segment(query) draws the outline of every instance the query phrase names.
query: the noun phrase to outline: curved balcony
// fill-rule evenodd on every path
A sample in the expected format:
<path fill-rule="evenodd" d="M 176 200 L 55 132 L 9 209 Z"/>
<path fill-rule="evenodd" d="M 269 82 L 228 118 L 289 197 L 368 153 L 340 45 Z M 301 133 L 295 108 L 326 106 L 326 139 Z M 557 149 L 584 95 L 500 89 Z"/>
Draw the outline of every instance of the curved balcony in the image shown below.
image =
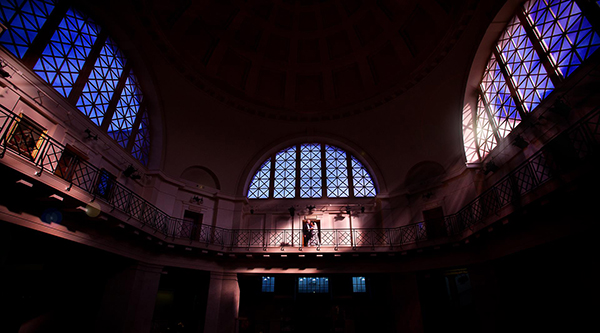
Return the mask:
<path fill-rule="evenodd" d="M 113 178 L 107 177 L 105 172 L 74 154 L 70 154 L 68 148 L 2 106 L 0 110 L 0 159 L 9 151 L 21 157 L 38 168 L 37 177 L 45 172 L 53 174 L 67 182 L 66 193 L 74 186 L 92 195 L 92 201 L 98 200 L 125 215 L 129 224 L 136 226 L 173 243 L 185 241 L 191 246 L 228 252 L 280 250 L 301 251 L 306 247 L 303 243 L 303 234 L 301 230 L 282 229 L 229 229 L 205 225 L 200 226 L 182 219 L 170 216 Z M 600 132 L 600 109 L 585 117 L 553 139 L 541 149 L 495 183 L 456 213 L 444 217 L 443 222 L 436 225 L 424 221 L 393 228 L 322 229 L 317 233 L 318 241 L 311 249 L 330 251 L 363 249 L 373 251 L 395 251 L 409 244 L 416 248 L 426 245 L 425 241 L 444 243 L 459 240 L 478 229 L 488 217 L 497 220 L 511 212 L 505 211 L 525 205 L 523 198 L 545 184 L 569 172 L 597 155 Z M 558 154 L 556 147 L 561 147 Z"/>

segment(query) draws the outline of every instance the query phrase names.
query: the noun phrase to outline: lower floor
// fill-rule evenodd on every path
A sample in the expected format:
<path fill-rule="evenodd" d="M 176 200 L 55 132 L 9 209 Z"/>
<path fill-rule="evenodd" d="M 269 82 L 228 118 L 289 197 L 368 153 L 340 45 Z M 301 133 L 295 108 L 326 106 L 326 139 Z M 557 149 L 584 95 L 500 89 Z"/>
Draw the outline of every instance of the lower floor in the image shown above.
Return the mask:
<path fill-rule="evenodd" d="M 379 271 L 374 257 L 373 269 L 355 266 L 350 261 L 343 271 L 312 270 L 287 272 L 276 267 L 255 273 L 245 266 L 232 269 L 223 264 L 221 272 L 146 263 L 0 221 L 0 331 L 9 333 L 46 332 L 350 332 L 435 332 L 578 331 L 594 322 L 595 314 L 591 308 L 599 289 L 594 274 L 598 265 L 595 248 L 597 227 L 509 254 L 463 265 L 454 265 L 440 262 L 437 268 L 406 268 L 392 272 Z M 409 265 L 401 259 L 395 259 L 400 267 Z"/>

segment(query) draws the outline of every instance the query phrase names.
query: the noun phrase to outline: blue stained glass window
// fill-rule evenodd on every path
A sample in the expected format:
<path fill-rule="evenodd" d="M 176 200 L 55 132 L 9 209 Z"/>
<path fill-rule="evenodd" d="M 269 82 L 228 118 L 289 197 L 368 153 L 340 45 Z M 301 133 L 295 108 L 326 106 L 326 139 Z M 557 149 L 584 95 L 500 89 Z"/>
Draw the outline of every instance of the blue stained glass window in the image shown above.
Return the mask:
<path fill-rule="evenodd" d="M 65 97 L 77 98 L 76 106 L 98 126 L 102 124 L 106 113 L 114 114 L 107 133 L 124 148 L 128 147 L 137 114 L 140 110 L 142 94 L 133 73 L 129 73 L 124 89 L 120 92 L 117 91 L 119 79 L 122 77 L 125 61 L 114 41 L 107 39 L 94 62 L 94 66 L 79 96 L 70 96 L 73 86 L 77 80 L 84 65 L 89 59 L 92 48 L 97 41 L 100 29 L 92 20 L 70 8 L 63 18 L 34 66 L 33 70 Z M 54 0 L 1 0 L 0 5 L 0 20 L 8 29 L 0 35 L 0 44 L 22 59 L 41 29 L 50 29 L 45 23 L 58 2 Z M 150 138 L 148 114 L 144 112 L 133 144 L 132 155 L 146 166 L 148 162 Z M 119 100 L 113 113 L 109 108 L 114 94 L 119 94 Z"/>
<path fill-rule="evenodd" d="M 274 292 L 275 277 L 265 276 L 263 276 L 262 279 L 262 292 Z"/>
<path fill-rule="evenodd" d="M 131 72 L 126 81 L 125 86 L 122 92 L 110 125 L 108 130 L 108 134 L 119 143 L 122 147 L 126 147 L 132 131 L 136 115 L 138 112 L 142 98 L 141 91 L 134 75 Z"/>
<path fill-rule="evenodd" d="M 348 197 L 349 195 L 348 172 L 346 154 L 346 152 L 336 147 L 325 145 L 325 166 L 326 170 L 327 192 L 327 197 Z"/>
<path fill-rule="evenodd" d="M 256 174 L 255 174 L 248 191 L 248 198 L 253 199 L 264 199 L 269 197 L 269 190 L 271 163 L 271 159 L 267 159 L 261 166 Z"/>
<path fill-rule="evenodd" d="M 354 189 L 354 197 L 374 197 L 376 193 L 375 190 L 375 186 L 372 180 L 370 175 L 367 171 L 365 167 L 353 156 L 351 156 L 352 172 L 353 181 Z"/>
<path fill-rule="evenodd" d="M 255 174 L 249 186 L 247 196 L 251 199 L 266 199 L 270 197 L 269 190 L 271 185 L 274 189 L 273 198 L 293 198 L 297 195 L 301 198 L 322 198 L 324 190 L 327 197 L 333 198 L 342 197 L 373 197 L 377 194 L 375 184 L 372 177 L 364 166 L 358 159 L 339 148 L 318 143 L 306 143 L 287 148 L 277 153 L 273 164 L 270 158 L 262 164 Z M 274 167 L 274 178 L 271 178 L 271 171 Z M 323 175 L 325 175 L 325 190 L 323 186 Z M 296 190 L 296 180 L 298 180 L 300 185 Z M 349 178 L 352 177 L 352 186 Z"/>
<path fill-rule="evenodd" d="M 365 293 L 366 291 L 366 281 L 365 277 L 352 277 L 353 292 L 356 293 Z"/>
<path fill-rule="evenodd" d="M 519 20 L 516 16 L 508 26 L 498 42 L 497 49 L 502 57 L 508 73 L 515 88 L 525 111 L 530 112 L 552 91 L 554 87 L 539 57 Z"/>
<path fill-rule="evenodd" d="M 300 197 L 305 198 L 319 198 L 322 196 L 321 163 L 321 144 L 302 144 L 300 152 Z"/>
<path fill-rule="evenodd" d="M 116 46 L 110 39 L 106 43 L 103 47 L 85 86 L 76 106 L 95 123 L 99 126 L 102 124 L 103 119 L 118 83 L 120 77 L 122 73 L 125 62 Z"/>
<path fill-rule="evenodd" d="M 592 27 L 588 20 L 584 17 L 576 3 L 571 0 L 556 0 L 552 1 L 548 0 L 537 0 L 527 2 L 524 7 L 529 21 L 533 25 L 542 44 L 550 55 L 550 59 L 563 77 L 567 77 L 586 59 L 600 46 L 600 38 L 597 33 L 593 31 Z"/>
<path fill-rule="evenodd" d="M 40 59 L 34 67 L 34 71 L 55 88 L 60 93 L 67 98 L 84 64 L 99 33 L 99 27 L 95 25 L 92 21 L 70 8 L 65 16 L 44 51 Z"/>
<path fill-rule="evenodd" d="M 0 37 L 0 42 L 3 46 L 17 57 L 22 58 L 25 54 L 55 6 L 55 1 L 48 0 L 44 1 L 38 0 L 6 0 L 0 1 L 0 20 L 7 28 Z"/>
<path fill-rule="evenodd" d="M 144 111 L 136 137 L 133 145 L 132 152 L 133 157 L 140 161 L 143 165 L 147 166 L 149 157 L 150 145 L 149 119 L 147 112 Z"/>
<path fill-rule="evenodd" d="M 275 157 L 275 168 L 274 191 L 274 198 L 295 198 L 296 166 L 296 147 L 294 146 L 279 152 Z"/>
<path fill-rule="evenodd" d="M 329 281 L 327 277 L 299 277 L 298 280 L 298 293 L 329 293 Z"/>

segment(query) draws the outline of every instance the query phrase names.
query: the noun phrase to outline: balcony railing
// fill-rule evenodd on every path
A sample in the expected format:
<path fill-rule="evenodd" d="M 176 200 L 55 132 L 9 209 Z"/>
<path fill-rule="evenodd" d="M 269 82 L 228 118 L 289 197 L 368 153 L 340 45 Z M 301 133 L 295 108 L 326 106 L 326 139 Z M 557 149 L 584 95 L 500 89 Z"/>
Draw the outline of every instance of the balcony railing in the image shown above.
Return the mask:
<path fill-rule="evenodd" d="M 303 242 L 302 230 L 278 229 L 229 229 L 197 224 L 170 216 L 118 182 L 105 171 L 92 165 L 49 136 L 34 123 L 0 106 L 0 159 L 9 150 L 21 156 L 39 168 L 38 175 L 44 172 L 51 173 L 69 182 L 68 190 L 74 185 L 115 208 L 166 238 L 196 241 L 208 247 L 218 247 L 222 249 L 238 249 L 286 247 L 301 247 Z M 558 136 L 543 148 L 456 213 L 443 218 L 442 232 L 436 229 L 435 237 L 459 234 L 507 206 L 518 204 L 522 196 L 536 189 L 546 182 L 582 163 L 597 152 L 600 135 L 600 111 L 595 111 Z M 392 228 L 319 229 L 317 248 L 366 248 L 396 247 L 406 244 L 428 240 L 427 221 Z"/>

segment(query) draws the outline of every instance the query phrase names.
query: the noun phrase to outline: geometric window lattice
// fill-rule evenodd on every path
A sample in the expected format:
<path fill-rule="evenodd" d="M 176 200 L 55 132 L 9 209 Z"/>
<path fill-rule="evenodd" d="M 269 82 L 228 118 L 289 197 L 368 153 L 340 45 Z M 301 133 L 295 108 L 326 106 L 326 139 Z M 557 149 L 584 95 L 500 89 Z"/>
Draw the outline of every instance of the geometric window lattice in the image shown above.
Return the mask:
<path fill-rule="evenodd" d="M 37 63 L 34 67 L 34 71 L 55 88 L 60 93 L 67 98 L 84 64 L 99 33 L 99 28 L 88 18 L 71 9 L 69 9 Z"/>
<path fill-rule="evenodd" d="M 137 134 L 133 145 L 131 155 L 143 164 L 144 166 L 148 165 L 150 146 L 149 118 L 147 113 L 148 112 L 144 111 L 141 116 L 141 120 Z"/>
<path fill-rule="evenodd" d="M 327 197 L 348 197 L 349 193 L 348 170 L 347 165 L 346 152 L 336 147 L 325 145 L 325 163 L 327 187 Z"/>
<path fill-rule="evenodd" d="M 300 151 L 300 198 L 320 198 L 322 195 L 321 154 L 321 144 L 302 144 Z"/>
<path fill-rule="evenodd" d="M 106 43 L 103 47 L 85 86 L 77 104 L 78 109 L 89 117 L 96 125 L 100 126 L 117 85 L 123 70 L 124 60 L 121 56 L 115 44 L 108 39 Z"/>
<path fill-rule="evenodd" d="M 497 60 L 493 52 L 488 62 L 480 86 L 482 96 L 478 94 L 477 108 L 473 108 L 474 127 L 464 131 L 472 131 L 474 135 L 465 132 L 464 139 L 465 150 L 472 146 L 471 137 L 476 139 L 480 159 L 484 158 L 497 144 L 496 140 L 505 138 L 521 121 L 521 112 L 531 112 L 555 89 L 554 84 L 563 84 L 553 82 L 545 68 L 552 68 L 552 76 L 566 78 L 572 73 L 588 58 L 600 48 L 600 37 L 586 16 L 586 12 L 582 12 L 575 0 L 529 0 L 520 9 L 527 22 L 522 22 L 518 14 L 513 17 L 497 42 L 496 49 L 501 58 Z M 533 33 L 528 35 L 524 26 L 532 27 Z M 475 157 L 469 149 L 470 162 L 475 161 Z M 541 45 L 537 50 L 534 45 Z M 507 74 L 509 82 L 504 79 Z"/>
<path fill-rule="evenodd" d="M 274 198 L 295 198 L 296 166 L 296 146 L 293 146 L 278 153 L 275 157 L 274 194 Z"/>
<path fill-rule="evenodd" d="M 481 95 L 478 98 L 476 133 L 476 140 L 480 150 L 480 154 L 482 158 L 488 154 L 497 144 L 490 119 L 489 120 Z"/>
<path fill-rule="evenodd" d="M 470 104 L 465 104 L 463 110 L 463 128 L 462 132 L 463 134 L 464 150 L 466 158 L 466 163 L 473 163 L 478 162 L 479 156 L 476 144 L 475 133 L 474 121 L 473 117 L 474 115 Z"/>
<path fill-rule="evenodd" d="M 329 293 L 329 282 L 327 277 L 299 277 L 298 280 L 298 293 Z"/>
<path fill-rule="evenodd" d="M 98 126 L 102 125 L 105 115 L 110 114 L 112 118 L 107 132 L 120 146 L 128 148 L 133 140 L 132 155 L 146 166 L 148 162 L 150 140 L 149 121 L 146 113 L 139 116 L 141 100 L 142 94 L 134 75 L 130 72 L 123 91 L 119 91 L 119 79 L 124 75 L 123 71 L 126 62 L 115 42 L 109 38 L 105 41 L 97 40 L 101 29 L 90 18 L 73 9 L 68 10 L 57 27 L 50 27 L 46 22 L 55 8 L 57 0 L 1 0 L 0 5 L 0 21 L 8 28 L 0 36 L 0 44 L 17 57 L 23 58 L 27 52 L 32 52 L 30 48 L 41 35 L 51 36 L 41 54 L 31 54 L 32 58 L 39 58 L 31 69 L 63 96 L 76 101 L 76 107 Z M 79 78 L 86 63 L 95 63 L 88 77 Z M 94 44 L 103 44 L 96 58 L 89 57 Z M 82 80 L 83 86 L 80 93 L 74 94 L 73 87 L 78 80 Z M 137 116 L 142 118 L 135 138 L 130 136 L 137 131 L 133 128 Z M 119 96 L 120 100 L 116 104 L 111 103 L 114 95 Z"/>
<path fill-rule="evenodd" d="M 517 17 L 515 16 L 502 35 L 498 42 L 497 48 L 503 59 L 506 69 L 514 87 L 515 87 L 519 98 L 524 107 L 524 112 L 530 112 L 552 91 L 554 87 L 536 51 L 534 50 L 532 42 L 528 37 L 524 28 Z"/>
<path fill-rule="evenodd" d="M 485 103 L 494 116 L 495 124 L 493 125 L 498 125 L 497 129 L 499 138 L 503 138 L 515 127 L 520 123 L 520 115 L 517 109 L 515 101 L 512 97 L 503 75 L 500 69 L 500 65 L 493 54 L 487 65 L 481 85 Z"/>
<path fill-rule="evenodd" d="M 289 147 L 279 152 L 272 158 L 267 159 L 259 168 L 254 175 L 248 189 L 247 196 L 250 199 L 286 198 L 321 198 L 325 196 L 330 198 L 351 197 L 375 197 L 377 193 L 374 179 L 359 160 L 338 147 L 317 143 L 305 143 Z M 270 189 L 273 189 L 273 194 L 270 194 Z"/>
<path fill-rule="evenodd" d="M 369 174 L 363 165 L 355 158 L 351 155 L 352 173 L 354 189 L 354 197 L 374 197 L 376 193 L 374 184 Z"/>
<path fill-rule="evenodd" d="M 352 277 L 353 292 L 356 293 L 362 293 L 366 292 L 366 282 L 365 277 Z"/>
<path fill-rule="evenodd" d="M 123 147 L 126 147 L 134 125 L 136 115 L 140 107 L 142 95 L 134 75 L 130 73 L 126 80 L 125 86 L 122 92 L 116 108 L 110 125 L 107 133 Z"/>
<path fill-rule="evenodd" d="M 262 278 L 262 292 L 274 292 L 274 288 L 275 278 L 276 277 L 264 276 Z"/>
<path fill-rule="evenodd" d="M 535 0 L 525 4 L 525 11 L 529 20 L 534 27 L 536 32 L 546 51 L 550 53 L 550 59 L 563 77 L 567 77 L 586 59 L 600 46 L 600 39 L 597 33 L 594 32 L 590 23 L 582 14 L 577 4 L 573 1 L 563 1 Z"/>
<path fill-rule="evenodd" d="M 6 26 L 7 30 L 3 32 L 0 38 L 0 44 L 16 56 L 22 59 L 50 14 L 54 8 L 55 1 L 28 0 L 24 1 L 10 0 L 6 1 L 4 0 L 0 2 L 0 22 Z"/>
<path fill-rule="evenodd" d="M 248 192 L 248 198 L 253 199 L 265 199 L 269 197 L 269 189 L 271 169 L 271 159 L 267 159 L 261 166 L 254 176 L 250 185 Z"/>

